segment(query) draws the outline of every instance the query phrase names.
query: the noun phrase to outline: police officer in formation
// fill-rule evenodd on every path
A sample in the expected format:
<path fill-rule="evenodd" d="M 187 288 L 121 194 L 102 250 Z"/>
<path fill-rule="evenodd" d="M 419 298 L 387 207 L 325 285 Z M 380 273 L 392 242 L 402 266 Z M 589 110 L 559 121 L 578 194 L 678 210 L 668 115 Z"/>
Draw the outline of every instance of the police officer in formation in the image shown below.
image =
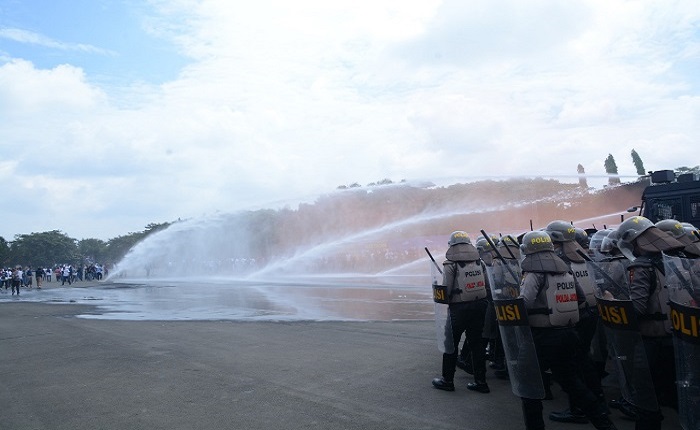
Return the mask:
<path fill-rule="evenodd" d="M 490 392 L 485 377 L 485 339 L 481 339 L 485 318 L 490 323 L 493 315 L 486 312 L 494 304 L 487 300 L 488 282 L 485 273 L 485 264 L 496 278 L 495 266 L 507 263 L 505 256 L 519 259 L 522 274 L 519 285 L 511 285 L 513 295 L 523 299 L 540 368 L 532 372 L 549 370 L 569 397 L 570 410 L 550 414 L 550 420 L 565 422 L 590 422 L 596 429 L 614 429 L 600 383 L 601 371 L 593 366 L 590 354 L 593 334 L 600 336 L 603 358 L 607 354 L 605 335 L 601 328 L 594 295 L 596 281 L 588 269 L 595 270 L 595 262 L 606 263 L 609 281 L 604 288 L 599 284 L 596 293 L 608 300 L 626 300 L 632 303 L 638 324 L 638 338 L 648 365 L 650 383 L 632 383 L 633 389 L 651 391 L 644 393 L 631 393 L 633 403 L 621 398 L 609 404 L 635 419 L 635 430 L 660 430 L 663 417 L 659 405 L 679 409 L 678 389 L 681 385 L 698 385 L 699 363 L 684 363 L 689 357 L 680 356 L 683 371 L 691 375 L 677 376 L 670 316 L 669 295 L 665 277 L 669 266 L 681 276 L 675 265 L 668 266 L 669 256 L 681 257 L 678 264 L 685 278 L 685 303 L 698 309 L 700 299 L 700 231 L 690 224 L 665 219 L 655 225 L 647 218 L 634 216 L 621 223 L 618 228 L 601 230 L 589 237 L 566 221 L 552 221 L 544 230 L 528 232 L 520 238 L 520 247 L 509 237 L 510 245 L 492 236 L 491 241 L 479 240 L 475 249 L 465 231 L 457 231 L 450 236 L 442 283 L 447 287 L 453 344 L 457 347 L 463 332 L 466 336 L 463 351 L 475 379 L 467 388 L 484 393 Z M 541 398 L 521 398 L 526 430 L 545 429 Z M 435 388 L 453 392 L 458 351 L 456 347 L 452 354 L 443 354 L 442 377 L 432 380 Z M 691 396 L 679 413 L 684 428 L 699 428 L 700 414 Z M 492 246 L 495 242 L 501 251 L 496 260 Z M 494 332 L 486 330 L 483 337 L 495 340 Z M 634 402 L 646 396 L 656 400 L 652 402 Z M 683 384 L 676 386 L 676 378 L 684 378 Z M 586 266 L 586 252 L 592 262 Z M 517 246 L 505 252 L 508 245 Z M 501 280 L 495 284 L 509 285 Z"/>
<path fill-rule="evenodd" d="M 483 345 L 488 345 L 486 357 L 491 361 L 490 367 L 495 370 L 495 374 L 501 378 L 507 378 L 507 372 L 505 369 L 503 347 L 500 340 L 500 335 L 497 322 L 495 309 L 493 305 L 490 288 L 486 288 L 488 304 L 486 311 L 482 335 L 483 341 Z M 490 241 L 483 237 L 477 239 L 475 244 L 482 262 L 482 268 L 485 274 L 488 267 L 492 269 L 494 265 L 498 266 L 499 262 L 495 257 L 495 252 L 493 245 L 500 242 L 498 236 L 492 236 Z M 472 375 L 474 374 L 470 349 L 467 341 L 465 341 L 458 358 L 457 363 L 457 367 Z"/>
<path fill-rule="evenodd" d="M 597 395 L 589 389 L 578 371 L 581 342 L 575 326 L 580 319 L 579 305 L 585 302 L 585 294 L 571 272 L 569 266 L 555 254 L 552 239 L 546 231 L 533 231 L 525 234 L 522 239 L 521 249 L 525 256 L 521 263 L 522 277 L 520 288 L 520 295 L 524 300 L 541 369 L 551 369 L 554 378 L 588 420 L 598 429 L 616 429 Z M 526 430 L 539 430 L 545 428 L 542 412 L 542 400 L 522 398 L 522 406 Z"/>
<path fill-rule="evenodd" d="M 595 296 L 595 281 L 589 272 L 585 257 L 585 251 L 577 239 L 577 230 L 574 226 L 565 221 L 557 220 L 549 223 L 545 229 L 551 238 L 555 252 L 568 266 L 568 271 L 572 273 L 581 289 L 583 296 L 579 308 L 579 319 L 575 326 L 579 343 L 577 351 L 577 367 L 583 380 L 587 386 L 598 398 L 603 407 L 607 410 L 607 403 L 605 399 L 601 383 L 600 375 L 594 363 L 590 353 L 592 341 L 598 329 L 598 315 Z M 588 421 L 580 406 L 576 405 L 573 398 L 569 395 L 569 409 L 561 412 L 552 412 L 549 417 L 554 421 L 565 422 L 585 423 Z M 583 240 L 583 236 L 579 232 L 580 240 Z"/>
<path fill-rule="evenodd" d="M 449 247 L 446 253 L 446 260 L 443 264 L 443 284 L 446 288 L 452 333 L 452 340 L 455 347 L 453 353 L 443 353 L 442 366 L 442 376 L 434 379 L 432 383 L 435 388 L 447 391 L 455 391 L 454 378 L 458 356 L 458 346 L 463 332 L 466 337 L 465 344 L 470 352 L 474 377 L 474 381 L 467 385 L 467 389 L 483 393 L 489 393 L 490 389 L 486 381 L 485 350 L 482 334 L 487 305 L 487 291 L 488 287 L 478 252 L 472 243 L 467 233 L 463 231 L 456 231 L 451 234 L 448 243 Z"/>

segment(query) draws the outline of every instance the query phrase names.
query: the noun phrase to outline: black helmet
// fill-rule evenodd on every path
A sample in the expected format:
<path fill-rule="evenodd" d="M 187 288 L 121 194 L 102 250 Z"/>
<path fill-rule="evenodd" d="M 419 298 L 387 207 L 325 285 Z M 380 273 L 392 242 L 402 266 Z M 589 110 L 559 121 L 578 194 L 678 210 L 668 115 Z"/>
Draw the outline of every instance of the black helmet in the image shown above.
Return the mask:
<path fill-rule="evenodd" d="M 448 245 L 450 246 L 458 244 L 471 244 L 471 241 L 467 233 L 463 231 L 456 231 L 452 232 L 448 241 Z"/>
<path fill-rule="evenodd" d="M 552 239 L 546 231 L 532 231 L 525 234 L 522 239 L 522 243 L 520 247 L 523 254 L 528 255 L 540 252 L 548 251 L 553 252 L 554 248 L 552 243 Z"/>

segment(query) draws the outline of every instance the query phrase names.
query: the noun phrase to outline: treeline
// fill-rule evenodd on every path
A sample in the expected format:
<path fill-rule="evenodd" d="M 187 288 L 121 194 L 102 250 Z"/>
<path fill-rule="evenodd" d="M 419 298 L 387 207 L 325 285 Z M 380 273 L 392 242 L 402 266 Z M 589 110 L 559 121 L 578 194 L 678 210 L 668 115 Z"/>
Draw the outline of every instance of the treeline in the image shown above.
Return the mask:
<path fill-rule="evenodd" d="M 119 261 L 136 244 L 151 234 L 168 227 L 170 223 L 157 224 L 153 223 L 147 225 L 144 231 L 132 233 L 114 238 L 107 241 L 92 238 L 80 240 L 73 239 L 59 230 L 26 234 L 18 234 L 11 242 L 0 236 L 0 267 L 13 267 L 17 265 L 34 267 L 52 267 L 57 264 L 81 264 L 98 263 L 110 265 Z"/>

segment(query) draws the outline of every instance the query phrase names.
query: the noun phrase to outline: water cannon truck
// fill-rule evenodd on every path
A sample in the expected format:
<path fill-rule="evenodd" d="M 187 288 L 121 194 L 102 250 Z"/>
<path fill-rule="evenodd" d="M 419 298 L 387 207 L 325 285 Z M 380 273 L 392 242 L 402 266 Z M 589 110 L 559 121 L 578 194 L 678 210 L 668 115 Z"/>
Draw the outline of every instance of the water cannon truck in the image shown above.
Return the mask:
<path fill-rule="evenodd" d="M 642 195 L 642 202 L 638 213 L 655 223 L 664 219 L 675 219 L 681 222 L 688 222 L 700 229 L 700 176 L 696 173 L 684 173 L 677 176 L 673 170 L 650 171 L 650 185 L 645 188 Z"/>

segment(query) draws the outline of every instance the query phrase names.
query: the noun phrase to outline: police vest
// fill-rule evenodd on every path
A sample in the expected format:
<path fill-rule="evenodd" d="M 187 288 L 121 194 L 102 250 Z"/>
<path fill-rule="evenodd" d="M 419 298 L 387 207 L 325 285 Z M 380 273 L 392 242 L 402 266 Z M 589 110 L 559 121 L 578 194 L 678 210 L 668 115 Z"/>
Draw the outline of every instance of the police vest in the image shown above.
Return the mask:
<path fill-rule="evenodd" d="M 585 295 L 585 304 L 591 307 L 596 307 L 596 303 L 595 294 L 596 286 L 594 278 L 589 273 L 587 264 L 584 262 L 579 263 L 575 262 L 571 262 L 570 265 L 572 271 L 583 291 Z"/>
<path fill-rule="evenodd" d="M 455 282 L 452 290 L 453 294 L 450 303 L 469 302 L 485 298 L 487 297 L 485 277 L 480 261 L 473 261 L 469 262 L 463 262 L 455 263 Z"/>
<path fill-rule="evenodd" d="M 574 278 L 571 273 L 548 273 L 545 277 L 545 284 L 543 287 L 547 305 L 547 309 L 534 309 L 529 313 L 534 314 L 540 314 L 545 313 L 549 315 L 548 325 L 541 319 L 531 319 L 530 324 L 534 327 L 563 327 L 576 324 L 579 320 L 578 298 L 576 291 Z"/>

